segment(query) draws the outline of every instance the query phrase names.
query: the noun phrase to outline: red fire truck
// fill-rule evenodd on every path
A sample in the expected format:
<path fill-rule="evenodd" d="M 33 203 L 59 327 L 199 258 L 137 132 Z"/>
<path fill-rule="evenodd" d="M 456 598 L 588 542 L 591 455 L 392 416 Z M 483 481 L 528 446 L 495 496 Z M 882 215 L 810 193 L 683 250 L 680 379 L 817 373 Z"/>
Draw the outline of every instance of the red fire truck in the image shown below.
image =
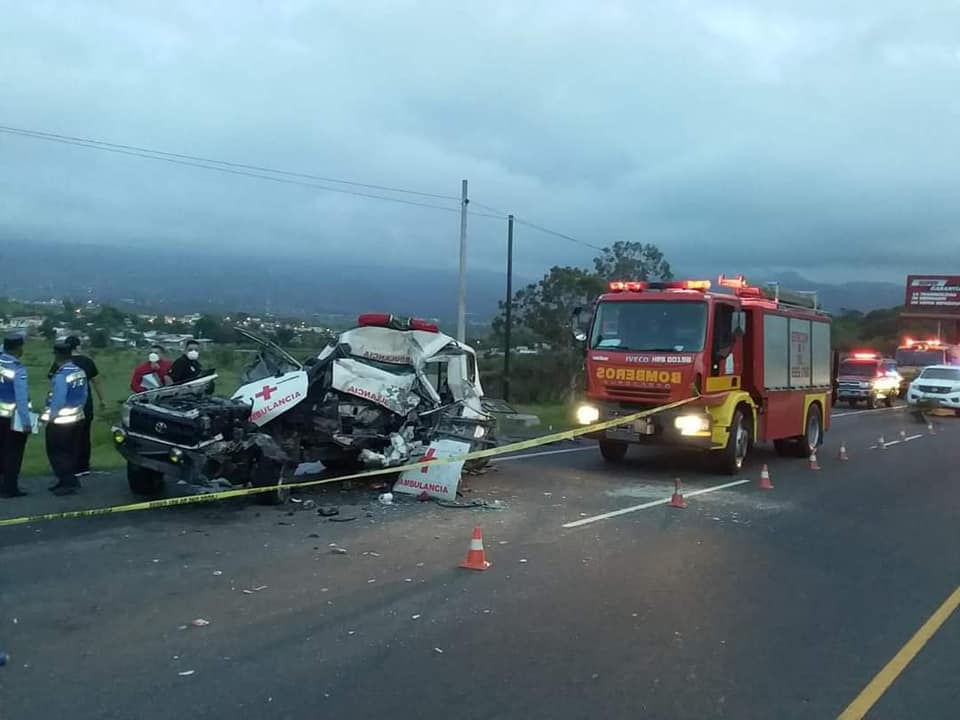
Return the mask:
<path fill-rule="evenodd" d="M 778 286 L 750 287 L 742 277 L 720 279 L 718 292 L 705 280 L 658 282 L 617 281 L 597 300 L 592 313 L 577 312 L 578 338 L 587 343 L 585 402 L 577 410 L 579 424 L 587 425 L 690 398 L 690 403 L 596 434 L 602 456 L 609 462 L 622 461 L 630 444 L 679 444 L 716 453 L 719 470 L 736 475 L 756 441 L 772 441 L 780 455 L 808 456 L 822 443 L 824 431 L 829 427 L 837 362 L 830 343 L 830 317 L 819 309 L 814 294 L 783 291 Z"/>

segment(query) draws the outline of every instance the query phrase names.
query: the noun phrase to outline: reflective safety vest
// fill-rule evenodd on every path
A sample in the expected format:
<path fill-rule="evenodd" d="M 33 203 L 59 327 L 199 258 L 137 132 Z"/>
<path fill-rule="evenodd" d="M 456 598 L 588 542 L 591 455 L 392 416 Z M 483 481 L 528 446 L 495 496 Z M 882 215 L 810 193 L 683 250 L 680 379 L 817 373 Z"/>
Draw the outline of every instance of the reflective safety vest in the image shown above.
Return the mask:
<path fill-rule="evenodd" d="M 16 381 L 18 371 L 22 371 L 23 366 L 16 357 L 7 353 L 0 352 L 0 418 L 13 418 L 17 410 Z"/>
<path fill-rule="evenodd" d="M 88 395 L 87 379 L 85 372 L 72 362 L 68 362 L 61 366 L 51 380 L 52 388 L 48 405 L 40 419 L 44 422 L 62 425 L 75 423 L 84 419 L 84 408 Z"/>

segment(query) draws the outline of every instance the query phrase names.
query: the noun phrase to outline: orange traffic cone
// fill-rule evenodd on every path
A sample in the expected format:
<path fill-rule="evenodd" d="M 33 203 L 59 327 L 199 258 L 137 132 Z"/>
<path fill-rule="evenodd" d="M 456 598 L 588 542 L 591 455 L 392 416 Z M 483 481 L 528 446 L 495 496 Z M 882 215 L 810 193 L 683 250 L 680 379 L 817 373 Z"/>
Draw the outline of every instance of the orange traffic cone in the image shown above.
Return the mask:
<path fill-rule="evenodd" d="M 815 471 L 822 470 L 818 463 L 816 452 L 815 449 L 811 454 L 809 458 L 809 469 Z"/>
<path fill-rule="evenodd" d="M 839 453 L 839 460 L 844 461 L 849 460 L 845 446 L 845 442 L 841 442 Z"/>
<path fill-rule="evenodd" d="M 682 509 L 687 509 L 687 504 L 683 496 L 681 486 L 681 482 L 679 478 L 675 478 L 675 489 L 668 506 L 673 508 Z"/>
<path fill-rule="evenodd" d="M 481 571 L 489 568 L 492 564 L 485 559 L 485 554 L 483 545 L 482 532 L 481 527 L 477 526 L 474 529 L 467 556 L 464 562 L 459 565 L 462 568 Z"/>
<path fill-rule="evenodd" d="M 769 472 L 768 467 L 765 463 L 762 467 L 760 475 L 759 486 L 758 484 L 759 489 L 768 490 L 774 489 L 770 479 L 770 475 Z"/>

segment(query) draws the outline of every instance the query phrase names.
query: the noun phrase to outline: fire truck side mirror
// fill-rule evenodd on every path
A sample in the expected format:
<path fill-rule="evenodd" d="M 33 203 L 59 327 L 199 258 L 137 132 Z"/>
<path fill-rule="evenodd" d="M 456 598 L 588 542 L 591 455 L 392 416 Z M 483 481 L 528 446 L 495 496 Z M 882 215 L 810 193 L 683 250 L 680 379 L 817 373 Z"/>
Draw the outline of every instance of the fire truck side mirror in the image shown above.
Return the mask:
<path fill-rule="evenodd" d="M 589 315 L 583 308 L 578 306 L 573 310 L 571 319 L 572 325 L 572 333 L 575 340 L 580 343 L 587 341 L 587 330 L 589 326 Z"/>

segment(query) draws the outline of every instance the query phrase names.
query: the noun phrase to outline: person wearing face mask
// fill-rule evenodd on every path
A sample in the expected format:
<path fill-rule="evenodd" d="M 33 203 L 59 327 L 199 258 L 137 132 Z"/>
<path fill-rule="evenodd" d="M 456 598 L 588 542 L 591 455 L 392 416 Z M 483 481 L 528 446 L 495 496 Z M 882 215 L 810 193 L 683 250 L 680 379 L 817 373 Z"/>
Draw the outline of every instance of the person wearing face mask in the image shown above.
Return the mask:
<path fill-rule="evenodd" d="M 132 392 L 139 393 L 152 389 L 171 384 L 169 373 L 172 363 L 164 357 L 164 347 L 155 345 L 150 348 L 146 361 L 137 365 L 131 378 L 130 387 Z"/>
<path fill-rule="evenodd" d="M 183 354 L 173 362 L 168 372 L 168 376 L 172 384 L 180 384 L 188 382 L 201 376 L 203 372 L 202 366 L 199 361 L 199 343 L 194 340 L 188 340 L 185 345 L 185 350 Z"/>

